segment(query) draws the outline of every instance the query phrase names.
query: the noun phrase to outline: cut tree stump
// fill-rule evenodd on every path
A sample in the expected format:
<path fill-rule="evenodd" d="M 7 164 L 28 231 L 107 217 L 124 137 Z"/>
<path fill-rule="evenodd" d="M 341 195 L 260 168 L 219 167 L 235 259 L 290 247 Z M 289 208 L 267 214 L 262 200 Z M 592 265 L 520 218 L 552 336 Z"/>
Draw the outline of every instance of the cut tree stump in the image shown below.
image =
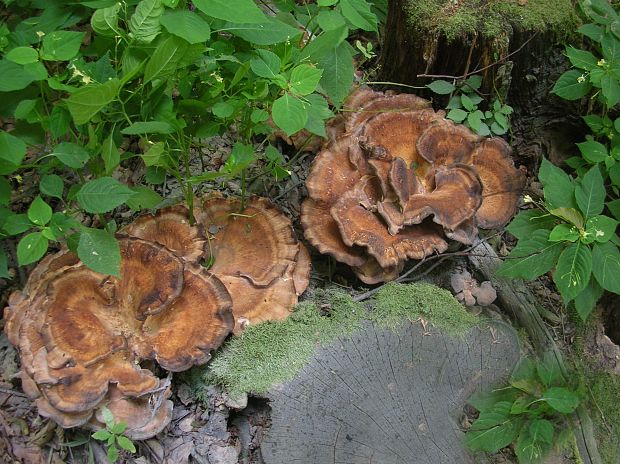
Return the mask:
<path fill-rule="evenodd" d="M 516 333 L 509 325 L 493 321 L 486 326 L 474 327 L 463 339 L 447 335 L 432 327 L 424 327 L 418 322 L 407 322 L 394 331 L 368 323 L 350 336 L 340 338 L 331 344 L 318 349 L 313 359 L 294 380 L 274 388 L 267 395 L 270 401 L 272 425 L 261 447 L 266 464 L 334 464 L 338 463 L 357 464 L 445 464 L 484 463 L 484 456 L 473 458 L 464 447 L 462 430 L 459 423 L 467 399 L 476 391 L 505 382 L 519 358 L 519 345 Z"/>

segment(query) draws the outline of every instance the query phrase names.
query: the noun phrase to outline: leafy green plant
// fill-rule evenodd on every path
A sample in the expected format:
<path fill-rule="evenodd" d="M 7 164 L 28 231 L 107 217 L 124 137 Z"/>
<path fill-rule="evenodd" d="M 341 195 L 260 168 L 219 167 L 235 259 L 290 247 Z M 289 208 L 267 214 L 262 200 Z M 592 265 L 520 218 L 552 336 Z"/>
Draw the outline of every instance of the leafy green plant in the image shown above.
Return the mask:
<path fill-rule="evenodd" d="M 111 412 L 108 408 L 104 407 L 102 409 L 102 415 L 106 425 L 106 429 L 100 429 L 92 434 L 92 438 L 97 440 L 106 442 L 107 456 L 109 462 L 114 463 L 119 459 L 120 455 L 119 448 L 134 454 L 136 450 L 134 443 L 127 437 L 123 435 L 127 427 L 127 424 L 123 422 L 116 422 Z"/>
<path fill-rule="evenodd" d="M 540 360 L 524 358 L 510 378 L 508 386 L 485 393 L 475 395 L 467 401 L 480 413 L 465 435 L 466 446 L 473 451 L 495 452 L 513 443 L 515 453 L 520 463 L 527 464 L 541 463 L 549 452 L 556 446 L 560 448 L 565 445 L 570 435 L 570 416 L 581 402 L 581 398 L 574 388 L 569 387 L 552 354 L 548 353 Z"/>
<path fill-rule="evenodd" d="M 518 243 L 500 267 L 499 274 L 507 277 L 533 279 L 554 269 L 553 280 L 566 303 L 573 301 L 579 315 L 585 320 L 602 294 L 604 289 L 620 294 L 620 249 L 620 239 L 615 232 L 620 220 L 619 211 L 615 211 L 613 218 L 604 214 L 606 194 L 605 186 L 599 166 L 593 166 L 579 179 L 574 179 L 544 158 L 539 171 L 539 178 L 544 187 L 544 202 L 536 202 L 536 208 L 521 211 L 506 228 L 518 239 Z"/>
<path fill-rule="evenodd" d="M 441 95 L 450 95 L 450 99 L 446 107 L 448 111 L 446 118 L 465 125 L 481 136 L 500 135 L 506 134 L 510 126 L 509 118 L 513 111 L 512 107 L 496 99 L 489 106 L 487 110 L 480 109 L 479 105 L 484 104 L 484 99 L 478 92 L 482 84 L 482 77 L 474 75 L 460 82 L 452 83 L 445 80 L 436 80 L 426 85 L 430 90 Z"/>
<path fill-rule="evenodd" d="M 284 157 L 267 143 L 267 137 L 277 129 L 290 136 L 303 130 L 324 137 L 325 123 L 342 104 L 354 80 L 353 56 L 361 51 L 368 58 L 373 50 L 367 46 L 352 47 L 347 39 L 356 28 L 375 33 L 386 5 L 382 0 L 376 6 L 364 0 L 324 0 L 300 5 L 290 0 L 280 0 L 260 6 L 252 0 L 209 1 L 161 0 L 106 0 L 71 2 L 31 0 L 3 0 L 6 10 L 0 25 L 0 117 L 11 122 L 11 127 L 0 131 L 0 237 L 18 237 L 17 258 L 19 266 L 35 262 L 44 255 L 51 241 L 66 242 L 88 266 L 101 273 L 118 275 L 120 262 L 113 213 L 119 207 L 137 210 L 156 207 L 163 200 L 154 187 L 173 176 L 191 210 L 195 188 L 203 182 L 239 178 L 244 195 L 247 169 L 259 162 L 279 181 L 289 174 Z M 219 171 L 195 173 L 190 170 L 191 155 L 200 149 L 200 140 L 229 131 L 235 136 L 233 151 Z M 144 166 L 145 176 L 131 185 L 118 180 L 125 169 Z M 6 251 L 0 247 L 0 276 L 8 277 Z M 84 220 L 88 223 L 103 229 L 83 226 Z"/>

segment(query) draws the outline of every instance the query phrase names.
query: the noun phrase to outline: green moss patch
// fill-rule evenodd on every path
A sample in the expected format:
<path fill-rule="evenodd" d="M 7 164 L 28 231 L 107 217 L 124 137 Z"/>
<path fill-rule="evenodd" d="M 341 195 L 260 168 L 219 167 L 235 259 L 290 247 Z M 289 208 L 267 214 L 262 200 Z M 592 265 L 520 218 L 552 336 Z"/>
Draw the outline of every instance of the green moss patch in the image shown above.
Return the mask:
<path fill-rule="evenodd" d="M 313 300 L 300 303 L 288 319 L 280 322 L 272 322 L 251 326 L 240 336 L 231 338 L 216 354 L 213 360 L 202 372 L 202 380 L 208 384 L 220 384 L 232 395 L 247 392 L 264 393 L 274 385 L 292 379 L 309 362 L 318 346 L 328 344 L 339 336 L 350 334 L 367 320 L 386 327 L 395 328 L 406 320 L 416 320 L 421 317 L 451 334 L 464 334 L 480 320 L 472 315 L 447 291 L 429 284 L 416 283 L 411 284 L 390 284 L 385 286 L 368 305 L 354 302 L 350 295 L 335 289 L 316 291 Z"/>
<path fill-rule="evenodd" d="M 496 37 L 502 34 L 508 33 L 514 28 L 534 32 L 553 31 L 561 37 L 567 36 L 574 30 L 577 23 L 577 16 L 571 0 L 527 0 L 521 5 L 515 0 L 490 1 L 486 0 L 461 0 L 457 2 L 450 0 L 409 0 L 405 7 L 409 17 L 410 24 L 417 30 L 434 33 L 441 33 L 450 41 L 460 37 L 469 36 L 478 33 L 486 37 Z"/>

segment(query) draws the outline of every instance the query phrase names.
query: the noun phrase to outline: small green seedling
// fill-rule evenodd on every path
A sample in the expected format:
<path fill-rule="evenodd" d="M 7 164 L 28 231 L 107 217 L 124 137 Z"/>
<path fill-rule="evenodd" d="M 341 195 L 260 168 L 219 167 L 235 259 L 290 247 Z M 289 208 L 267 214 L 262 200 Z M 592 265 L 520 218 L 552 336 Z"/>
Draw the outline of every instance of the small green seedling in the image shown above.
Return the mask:
<path fill-rule="evenodd" d="M 102 413 L 106 426 L 106 428 L 93 433 L 92 437 L 97 440 L 106 442 L 107 456 L 110 463 L 115 463 L 118 459 L 120 455 L 119 447 L 123 450 L 125 450 L 135 454 L 136 450 L 134 443 L 130 439 L 123 435 L 127 427 L 126 422 L 115 422 L 114 416 L 108 408 L 102 407 Z"/>

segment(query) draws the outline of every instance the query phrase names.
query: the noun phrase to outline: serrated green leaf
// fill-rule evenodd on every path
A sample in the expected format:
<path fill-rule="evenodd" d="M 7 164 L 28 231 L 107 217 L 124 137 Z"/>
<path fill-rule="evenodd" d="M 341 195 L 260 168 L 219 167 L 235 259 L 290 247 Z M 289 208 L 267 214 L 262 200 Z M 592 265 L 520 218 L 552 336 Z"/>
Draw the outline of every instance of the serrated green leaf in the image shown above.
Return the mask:
<path fill-rule="evenodd" d="M 467 118 L 468 114 L 467 112 L 459 108 L 453 108 L 447 113 L 446 118 L 447 118 L 454 121 L 458 123 L 462 122 Z"/>
<path fill-rule="evenodd" d="M 464 108 L 468 111 L 472 111 L 476 108 L 474 104 L 468 95 L 464 94 L 463 93 L 460 97 L 461 103 L 463 107 Z"/>
<path fill-rule="evenodd" d="M 307 111 L 302 101 L 298 98 L 292 95 L 287 92 L 281 97 L 274 101 L 272 108 L 272 117 L 275 124 L 280 128 L 289 136 L 304 128 L 308 118 Z"/>
<path fill-rule="evenodd" d="M 163 14 L 164 8 L 161 0 L 141 0 L 138 4 L 134 13 L 131 17 L 129 23 L 130 36 L 138 43 L 149 43 L 153 41 L 161 31 L 160 18 Z"/>
<path fill-rule="evenodd" d="M 32 228 L 33 224 L 28 218 L 26 214 L 10 214 L 3 223 L 2 228 L 7 234 L 12 236 L 20 234 Z"/>
<path fill-rule="evenodd" d="M 93 438 L 100 441 L 105 441 L 109 439 L 112 434 L 108 431 L 105 429 L 101 429 L 92 434 L 92 438 Z"/>
<path fill-rule="evenodd" d="M 616 105 L 620 100 L 620 85 L 616 76 L 609 72 L 602 77 L 601 81 L 601 85 L 602 93 L 607 104 L 610 108 Z"/>
<path fill-rule="evenodd" d="M 227 101 L 220 101 L 213 105 L 212 110 L 213 114 L 217 117 L 221 119 L 225 119 L 233 115 L 235 109 L 234 105 Z"/>
<path fill-rule="evenodd" d="M 17 246 L 17 254 L 18 262 L 20 266 L 26 265 L 37 261 L 45 254 L 48 248 L 49 240 L 40 232 L 33 232 L 23 237 L 19 242 Z"/>
<path fill-rule="evenodd" d="M 162 121 L 138 121 L 120 131 L 121 133 L 127 135 L 157 134 L 165 135 L 173 133 L 174 129 L 168 122 Z"/>
<path fill-rule="evenodd" d="M 554 216 L 562 219 L 574 225 L 579 229 L 583 229 L 584 225 L 584 220 L 583 216 L 580 211 L 574 208 L 568 208 L 563 207 L 549 210 L 550 214 Z"/>
<path fill-rule="evenodd" d="M 454 91 L 456 87 L 451 83 L 447 81 L 443 80 L 436 80 L 426 85 L 429 89 L 435 93 L 442 95 L 444 94 L 448 94 Z"/>
<path fill-rule="evenodd" d="M 97 9 L 93 14 L 91 18 L 91 27 L 97 34 L 106 37 L 122 36 L 118 26 L 119 13 L 122 5 L 119 1 L 108 7 Z"/>
<path fill-rule="evenodd" d="M 111 135 L 105 139 L 102 144 L 102 150 L 101 154 L 104 164 L 106 174 L 111 174 L 114 170 L 120 163 L 120 153 L 117 148 L 112 135 Z"/>
<path fill-rule="evenodd" d="M 124 433 L 127 428 L 127 424 L 124 422 L 117 422 L 119 423 L 114 423 L 109 429 L 113 434 L 120 435 Z"/>
<path fill-rule="evenodd" d="M 562 223 L 554 227 L 549 236 L 549 241 L 552 242 L 566 241 L 573 242 L 579 239 L 580 235 L 579 231 L 574 225 L 570 224 Z"/>
<path fill-rule="evenodd" d="M 564 247 L 564 244 L 560 242 L 549 242 L 549 230 L 535 230 L 528 239 L 520 240 L 516 246 L 502 263 L 497 274 L 507 277 L 533 279 L 547 272 L 554 266 Z"/>
<path fill-rule="evenodd" d="M 85 34 L 84 32 L 65 31 L 53 31 L 43 37 L 41 52 L 41 59 L 49 61 L 67 61 L 75 57 L 78 53 Z"/>
<path fill-rule="evenodd" d="M 498 402 L 491 411 L 481 413 L 479 417 L 473 424 L 465 436 L 465 442 L 468 448 L 473 451 L 482 451 L 495 452 L 511 443 L 516 438 L 521 426 L 521 419 L 510 415 L 511 402 Z"/>
<path fill-rule="evenodd" d="M 83 228 L 80 234 L 77 249 L 78 256 L 83 263 L 91 269 L 98 273 L 120 277 L 120 261 L 121 263 L 120 249 L 116 238 L 111 234 L 104 230 L 88 228 Z M 109 425 L 109 421 L 105 423 Z"/>
<path fill-rule="evenodd" d="M 588 79 L 580 80 L 583 77 L 581 72 L 577 70 L 569 70 L 562 74 L 554 86 L 551 92 L 567 100 L 577 100 L 587 95 L 591 88 L 590 81 L 589 83 Z"/>
<path fill-rule="evenodd" d="M 522 358 L 510 377 L 509 382 L 511 386 L 531 395 L 538 396 L 541 385 L 538 381 L 536 375 L 536 363 L 530 358 Z"/>
<path fill-rule="evenodd" d="M 116 98 L 120 85 L 119 79 L 114 78 L 102 84 L 93 84 L 79 89 L 72 93 L 66 101 L 67 106 L 76 125 L 86 124 L 90 119 L 98 113 Z"/>
<path fill-rule="evenodd" d="M 608 242 L 600 244 L 596 243 L 593 246 L 592 258 L 593 264 L 593 273 L 598 283 L 605 289 L 614 293 L 620 294 L 620 268 L 620 252 L 617 246 L 611 242 Z"/>
<path fill-rule="evenodd" d="M 46 69 L 40 62 L 21 65 L 5 59 L 0 59 L 0 75 L 3 77 L 0 80 L 0 92 L 9 92 L 24 89 L 29 86 L 32 82 L 45 80 L 48 76 Z"/>
<path fill-rule="evenodd" d="M 520 393 L 520 391 L 510 386 L 502 388 L 496 389 L 489 392 L 476 392 L 466 401 L 477 410 L 481 412 L 492 410 L 496 403 L 501 402 L 507 402 L 512 403 Z"/>
<path fill-rule="evenodd" d="M 208 16 L 236 23 L 261 23 L 265 22 L 266 17 L 263 12 L 259 9 L 255 2 L 251 0 L 195 0 L 194 3 L 197 8 Z"/>
<path fill-rule="evenodd" d="M 592 253 L 589 247 L 578 241 L 569 245 L 560 255 L 555 271 L 553 275 L 553 279 L 565 302 L 573 300 L 588 284 L 592 270 Z"/>
<path fill-rule="evenodd" d="M 49 130 L 52 136 L 57 139 L 64 135 L 68 132 L 71 120 L 71 115 L 64 106 L 57 104 L 53 108 L 50 115 L 48 123 Z"/>
<path fill-rule="evenodd" d="M 280 58 L 274 53 L 267 50 L 259 49 L 255 51 L 258 56 L 250 61 L 250 65 L 252 70 L 257 76 L 272 79 L 279 73 L 281 64 Z"/>
<path fill-rule="evenodd" d="M 581 182 L 575 189 L 575 197 L 580 210 L 586 219 L 599 214 L 603 211 L 606 194 L 604 183 L 599 167 L 595 165 L 582 177 Z"/>
<path fill-rule="evenodd" d="M 135 446 L 131 440 L 124 436 L 118 436 L 117 438 L 117 442 L 119 446 L 123 449 L 132 453 L 136 453 L 136 449 Z"/>
<path fill-rule="evenodd" d="M 563 207 L 573 208 L 577 206 L 574 197 L 574 186 L 573 182 L 567 174 L 561 169 L 555 166 L 543 157 L 538 175 L 539 179 L 544 187 L 544 191 L 545 199 L 551 209 Z"/>
<path fill-rule="evenodd" d="M 363 0 L 340 0 L 339 3 L 342 15 L 357 28 L 367 31 L 377 31 L 377 19 L 370 9 L 370 4 Z"/>
<path fill-rule="evenodd" d="M 603 161 L 608 155 L 607 148 L 602 144 L 593 140 L 590 140 L 585 142 L 579 143 L 577 145 L 582 155 L 588 162 L 593 163 L 597 163 Z"/>
<path fill-rule="evenodd" d="M 317 17 L 317 22 L 320 28 L 326 31 L 333 30 L 341 27 L 346 25 L 345 19 L 340 13 L 334 10 L 319 10 Z"/>
<path fill-rule="evenodd" d="M 173 11 L 166 11 L 160 20 L 161 23 L 168 32 L 181 38 L 192 44 L 202 43 L 208 41 L 211 33 L 209 23 L 204 20 L 200 15 L 195 12 L 184 10 L 175 10 Z"/>
<path fill-rule="evenodd" d="M 590 280 L 588 286 L 576 296 L 574 301 L 576 310 L 582 320 L 585 321 L 594 308 L 597 302 L 604 292 L 603 288 L 599 285 L 594 276 Z M 597 260 L 593 251 L 593 275 L 595 270 Z"/>
<path fill-rule="evenodd" d="M 600 42 L 602 38 L 603 34 L 603 28 L 595 24 L 584 24 L 577 29 L 578 32 L 588 37 L 596 42 Z"/>
<path fill-rule="evenodd" d="M 250 165 L 256 158 L 254 146 L 237 142 L 233 146 L 231 153 L 223 167 L 223 170 L 231 176 L 235 176 L 243 170 L 250 166 Z"/>
<path fill-rule="evenodd" d="M 119 451 L 113 443 L 112 444 L 108 443 L 107 457 L 110 463 L 114 463 L 118 460 L 120 455 Z"/>
<path fill-rule="evenodd" d="M 598 60 L 591 52 L 574 48 L 575 47 L 567 47 L 566 54 L 570 61 L 572 65 L 578 68 L 583 69 L 588 71 L 597 67 Z"/>
<path fill-rule="evenodd" d="M 541 360 L 535 364 L 536 372 L 544 387 L 547 388 L 557 383 L 564 381 L 564 378 L 562 374 L 556 357 L 552 351 L 547 351 Z"/>
<path fill-rule="evenodd" d="M 90 181 L 84 184 L 77 194 L 76 198 L 81 208 L 90 213 L 104 213 L 110 211 L 124 203 L 135 194 L 130 188 L 111 177 L 103 177 Z"/>
<path fill-rule="evenodd" d="M 276 18 L 270 17 L 265 17 L 261 23 L 246 23 L 242 24 L 236 23 L 226 23 L 224 28 L 234 35 L 254 44 L 261 45 L 271 45 L 289 41 L 294 41 L 301 33 L 301 31 L 282 21 Z"/>
<path fill-rule="evenodd" d="M 33 223 L 40 226 L 44 226 L 48 223 L 52 216 L 52 208 L 38 195 L 32 202 L 29 207 L 27 213 L 29 220 Z"/>
<path fill-rule="evenodd" d="M 146 64 L 144 72 L 144 83 L 150 82 L 156 79 L 161 79 L 173 74 L 189 48 L 189 43 L 185 40 L 174 35 L 170 35 L 159 44 Z"/>
<path fill-rule="evenodd" d="M 551 445 L 553 440 L 554 428 L 552 423 L 544 419 L 535 419 L 525 425 L 522 429 L 516 442 L 515 452 L 520 462 L 532 464 L 542 463 L 545 457 L 551 449 Z"/>
<path fill-rule="evenodd" d="M 147 167 L 152 166 L 165 166 L 165 162 L 162 158 L 165 152 L 165 146 L 164 142 L 158 142 L 154 144 L 144 153 L 141 156 L 144 162 Z"/>
<path fill-rule="evenodd" d="M 576 409 L 580 402 L 580 398 L 575 392 L 563 387 L 551 387 L 542 395 L 542 399 L 554 409 L 559 412 L 566 414 L 570 414 Z"/>
<path fill-rule="evenodd" d="M 290 88 L 292 93 L 303 96 L 314 92 L 322 76 L 322 70 L 310 65 L 302 64 L 292 69 L 290 80 Z"/>
<path fill-rule="evenodd" d="M 519 240 L 530 237 L 536 230 L 543 229 L 551 230 L 555 225 L 556 219 L 551 215 L 537 209 L 531 209 L 519 212 L 506 228 L 506 230 L 516 237 Z"/>
<path fill-rule="evenodd" d="M 320 83 L 321 86 L 335 107 L 339 107 L 350 92 L 354 74 L 353 63 L 353 52 L 351 47 L 345 40 L 337 46 L 325 52 L 317 58 L 317 66 L 323 70 L 323 74 Z"/>
<path fill-rule="evenodd" d="M 327 137 L 325 129 L 325 121 L 333 116 L 333 114 L 329 108 L 328 104 L 324 97 L 318 94 L 314 93 L 307 96 L 305 99 L 307 103 L 306 108 L 308 115 L 308 119 L 304 128 L 312 133 L 323 137 Z"/>
<path fill-rule="evenodd" d="M 90 158 L 88 151 L 79 145 L 69 142 L 62 142 L 54 148 L 51 154 L 59 159 L 64 164 L 69 167 L 76 169 L 82 168 Z"/>
<path fill-rule="evenodd" d="M 23 46 L 11 49 L 5 56 L 6 59 L 13 62 L 18 64 L 23 65 L 31 63 L 36 63 L 39 59 L 39 55 L 38 51 L 31 47 Z"/>
<path fill-rule="evenodd" d="M 131 189 L 136 193 L 125 202 L 132 210 L 137 211 L 145 209 L 153 209 L 163 201 L 162 196 L 158 193 L 147 187 L 143 186 L 138 186 Z"/>
<path fill-rule="evenodd" d="M 585 230 L 586 235 L 591 237 L 591 241 L 602 243 L 609 241 L 614 235 L 619 222 L 607 216 L 595 216 L 586 221 Z"/>

